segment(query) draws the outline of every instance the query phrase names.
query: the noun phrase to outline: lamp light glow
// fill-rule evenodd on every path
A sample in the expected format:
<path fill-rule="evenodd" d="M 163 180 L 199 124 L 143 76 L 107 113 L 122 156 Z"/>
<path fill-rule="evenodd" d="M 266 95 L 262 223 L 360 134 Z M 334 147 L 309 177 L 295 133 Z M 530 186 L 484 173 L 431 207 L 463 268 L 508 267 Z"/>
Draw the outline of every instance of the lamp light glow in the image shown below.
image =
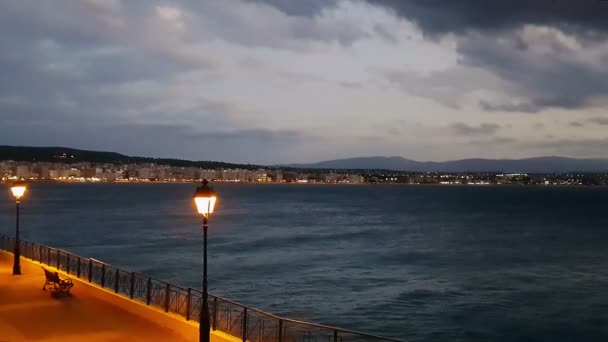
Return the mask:
<path fill-rule="evenodd" d="M 16 200 L 20 200 L 24 195 L 26 191 L 27 187 L 24 183 L 18 182 L 16 183 L 14 183 L 11 187 L 11 191 Z"/>
<path fill-rule="evenodd" d="M 206 217 L 214 212 L 214 208 L 217 201 L 217 197 L 216 193 L 212 188 L 208 186 L 208 181 L 205 179 L 203 182 L 202 186 L 198 187 L 194 195 L 194 200 L 197 210 L 198 214 Z"/>

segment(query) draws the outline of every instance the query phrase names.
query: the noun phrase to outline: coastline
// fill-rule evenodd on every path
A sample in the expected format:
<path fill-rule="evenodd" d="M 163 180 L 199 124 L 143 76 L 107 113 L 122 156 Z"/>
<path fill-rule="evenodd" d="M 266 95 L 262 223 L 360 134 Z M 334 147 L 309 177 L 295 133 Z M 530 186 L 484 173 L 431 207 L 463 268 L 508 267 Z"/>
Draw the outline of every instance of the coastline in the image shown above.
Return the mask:
<path fill-rule="evenodd" d="M 215 181 L 209 182 L 214 184 L 229 185 L 257 185 L 261 186 L 268 185 L 287 185 L 310 186 L 371 186 L 386 185 L 399 186 L 422 187 L 523 187 L 570 188 L 574 187 L 585 188 L 603 188 L 608 187 L 606 184 L 599 184 L 595 185 L 589 184 L 523 184 L 519 183 L 491 184 L 451 184 L 429 183 L 416 183 L 390 182 L 372 182 L 350 183 L 309 182 L 255 182 Z M 46 180 L 27 180 L 26 182 L 32 184 L 97 184 L 101 185 L 118 184 L 160 185 L 173 184 L 198 184 L 203 180 L 171 181 L 146 181 L 142 180 L 132 181 L 88 181 Z M 0 181 L 1 184 L 11 185 L 12 181 Z"/>

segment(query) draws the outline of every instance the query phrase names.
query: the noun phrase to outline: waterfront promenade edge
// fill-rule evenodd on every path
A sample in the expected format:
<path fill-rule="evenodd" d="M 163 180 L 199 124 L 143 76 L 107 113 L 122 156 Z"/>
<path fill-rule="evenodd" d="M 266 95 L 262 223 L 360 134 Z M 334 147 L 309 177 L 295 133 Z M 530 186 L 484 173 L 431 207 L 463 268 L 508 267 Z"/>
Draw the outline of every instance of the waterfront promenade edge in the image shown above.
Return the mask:
<path fill-rule="evenodd" d="M 21 240 L 20 245 L 22 256 L 43 265 L 47 265 L 81 281 L 88 283 L 127 299 L 134 301 L 170 315 L 174 315 L 188 322 L 198 325 L 202 294 L 198 289 L 185 288 L 136 272 L 129 272 L 95 259 L 82 257 L 63 250 Z M 217 296 L 210 294 L 209 299 L 212 333 L 225 340 L 266 342 L 317 341 L 335 342 L 362 341 L 379 341 L 402 342 L 398 339 L 379 336 L 340 328 L 295 320 L 278 316 Z M 9 252 L 13 250 L 15 239 L 0 234 L 0 249 Z M 42 279 L 42 269 L 40 273 Z"/>

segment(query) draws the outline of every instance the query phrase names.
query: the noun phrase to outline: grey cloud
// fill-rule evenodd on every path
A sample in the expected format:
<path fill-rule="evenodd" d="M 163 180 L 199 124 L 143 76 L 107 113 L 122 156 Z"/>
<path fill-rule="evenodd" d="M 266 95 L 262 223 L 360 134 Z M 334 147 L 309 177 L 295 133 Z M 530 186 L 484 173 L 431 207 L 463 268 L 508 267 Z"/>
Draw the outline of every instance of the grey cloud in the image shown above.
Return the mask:
<path fill-rule="evenodd" d="M 349 46 L 359 39 L 370 36 L 362 28 L 350 22 L 337 20 L 333 17 L 324 19 L 323 16 L 292 15 L 288 13 L 306 13 L 307 5 L 280 1 L 248 1 L 249 6 L 244 6 L 238 1 L 212 1 L 184 0 L 181 4 L 194 19 L 188 22 L 197 33 L 218 36 L 222 39 L 244 46 L 257 46 L 286 49 L 300 51 L 308 51 L 316 48 L 310 43 L 318 42 L 331 43 L 336 42 L 344 46 Z M 336 3 L 328 2 L 323 8 L 334 8 Z M 282 11 L 273 10 L 274 6 Z"/>
<path fill-rule="evenodd" d="M 27 124 L 16 121 L 0 121 L 0 144 L 35 146 L 64 146 L 88 149 L 101 149 L 121 152 L 126 154 L 149 156 L 256 163 L 277 163 L 293 159 L 294 155 L 311 157 L 310 152 L 320 148 L 324 140 L 318 137 L 311 137 L 303 133 L 292 131 L 277 131 L 258 129 L 214 131 L 211 125 L 199 128 L 190 124 L 170 123 L 155 124 L 151 123 L 108 122 L 104 120 L 93 122 L 84 122 L 80 120 L 62 120 L 51 117 L 50 121 L 39 124 L 29 120 Z"/>
<path fill-rule="evenodd" d="M 543 155 L 558 155 L 580 157 L 592 157 L 605 156 L 606 151 L 608 148 L 608 139 L 562 139 L 550 138 L 550 140 L 529 142 L 520 143 L 520 148 L 525 148 L 531 152 Z"/>
<path fill-rule="evenodd" d="M 492 138 L 471 140 L 469 143 L 473 145 L 489 146 L 490 145 L 503 145 L 515 143 L 517 141 L 513 138 L 507 137 L 494 137 Z"/>
<path fill-rule="evenodd" d="M 608 125 L 608 117 L 594 117 L 587 120 L 588 122 L 604 126 L 604 125 Z"/>
<path fill-rule="evenodd" d="M 536 113 L 540 112 L 542 108 L 536 105 L 529 103 L 507 104 L 493 104 L 487 101 L 482 100 L 478 103 L 482 109 L 489 112 L 517 112 Z"/>
<path fill-rule="evenodd" d="M 545 127 L 544 123 L 540 122 L 538 122 L 534 124 L 533 123 L 532 128 L 537 129 L 543 129 Z"/>
<path fill-rule="evenodd" d="M 398 136 L 402 134 L 402 130 L 398 128 L 392 127 L 388 127 L 386 130 L 386 132 L 390 135 L 394 136 Z"/>
<path fill-rule="evenodd" d="M 493 135 L 499 130 L 501 126 L 497 124 L 489 123 L 483 123 L 478 126 L 469 125 L 462 122 L 451 124 L 450 128 L 459 134 L 466 135 Z"/>
<path fill-rule="evenodd" d="M 452 108 L 460 108 L 462 99 L 475 91 L 484 89 L 497 90 L 501 89 L 501 82 L 490 74 L 479 69 L 469 69 L 462 67 L 456 67 L 454 68 L 431 72 L 427 74 L 422 74 L 410 71 L 394 70 L 378 70 L 377 72 L 392 85 L 397 87 L 413 95 L 429 98 L 445 106 Z"/>
<path fill-rule="evenodd" d="M 312 82 L 314 83 L 319 82 L 323 82 L 327 81 L 325 78 L 310 74 L 300 72 L 288 71 L 279 71 L 281 72 L 276 72 L 276 75 L 286 79 L 290 81 L 305 82 Z"/>
<path fill-rule="evenodd" d="M 289 15 L 300 16 L 312 16 L 316 15 L 325 8 L 330 7 L 334 7 L 338 1 L 334 0 L 308 0 L 304 1 L 284 0 L 247 0 L 251 2 L 264 3 L 273 6 L 285 13 Z"/>
<path fill-rule="evenodd" d="M 344 81 L 340 81 L 339 83 L 342 87 L 354 89 L 359 89 L 363 87 L 363 84 L 358 82 Z"/>
<path fill-rule="evenodd" d="M 385 25 L 377 24 L 373 27 L 374 32 L 387 41 L 392 43 L 396 43 L 398 40 L 397 36 L 392 32 Z"/>
<path fill-rule="evenodd" d="M 582 127 L 584 126 L 581 122 L 575 121 L 573 121 L 569 123 L 569 126 L 574 127 Z"/>

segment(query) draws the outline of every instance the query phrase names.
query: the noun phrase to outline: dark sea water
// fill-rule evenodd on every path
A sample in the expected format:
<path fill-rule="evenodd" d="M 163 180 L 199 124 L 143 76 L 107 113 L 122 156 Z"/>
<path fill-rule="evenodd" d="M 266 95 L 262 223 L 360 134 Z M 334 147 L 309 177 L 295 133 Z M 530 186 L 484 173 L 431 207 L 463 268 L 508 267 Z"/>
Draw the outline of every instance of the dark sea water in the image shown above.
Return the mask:
<path fill-rule="evenodd" d="M 209 244 L 210 292 L 280 315 L 416 341 L 608 341 L 608 188 L 480 187 L 359 185 L 355 186 L 289 185 L 240 185 L 218 184 L 219 201 L 216 215 L 210 218 Z M 33 184 L 22 206 L 22 238 L 93 257 L 128 270 L 137 271 L 185 286 L 200 288 L 202 231 L 191 202 L 193 184 Z M 0 207 L 0 234 L 14 235 L 14 206 L 5 187 L 5 201 Z"/>

